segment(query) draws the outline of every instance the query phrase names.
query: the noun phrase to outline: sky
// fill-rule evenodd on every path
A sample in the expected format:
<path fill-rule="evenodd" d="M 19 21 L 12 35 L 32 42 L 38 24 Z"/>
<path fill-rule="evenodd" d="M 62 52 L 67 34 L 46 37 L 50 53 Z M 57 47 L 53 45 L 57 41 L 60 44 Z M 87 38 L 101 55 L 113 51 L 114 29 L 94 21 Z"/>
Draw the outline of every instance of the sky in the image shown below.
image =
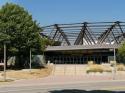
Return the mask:
<path fill-rule="evenodd" d="M 125 21 L 125 0 L 0 0 L 0 7 L 3 5 L 7 2 L 11 2 L 17 4 L 18 4 L 26 9 L 31 14 L 32 14 L 34 20 L 37 20 L 38 24 L 39 22 L 41 26 L 52 25 L 50 24 L 66 23 L 70 23 L 87 22 L 97 22 L 110 21 L 108 22 L 115 21 Z"/>

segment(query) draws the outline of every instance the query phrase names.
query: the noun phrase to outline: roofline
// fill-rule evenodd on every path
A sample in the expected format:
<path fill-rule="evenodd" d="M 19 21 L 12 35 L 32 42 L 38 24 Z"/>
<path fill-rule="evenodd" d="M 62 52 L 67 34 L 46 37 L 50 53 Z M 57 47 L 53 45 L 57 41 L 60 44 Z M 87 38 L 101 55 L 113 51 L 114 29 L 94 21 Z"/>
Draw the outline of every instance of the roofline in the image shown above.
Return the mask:
<path fill-rule="evenodd" d="M 78 45 L 64 46 L 49 46 L 45 49 L 46 53 L 48 51 L 62 51 L 75 50 L 81 50 L 94 49 L 115 49 L 113 48 L 117 49 L 121 46 L 120 45 L 114 44 L 104 44 L 106 45 L 102 44 L 104 45 Z"/>

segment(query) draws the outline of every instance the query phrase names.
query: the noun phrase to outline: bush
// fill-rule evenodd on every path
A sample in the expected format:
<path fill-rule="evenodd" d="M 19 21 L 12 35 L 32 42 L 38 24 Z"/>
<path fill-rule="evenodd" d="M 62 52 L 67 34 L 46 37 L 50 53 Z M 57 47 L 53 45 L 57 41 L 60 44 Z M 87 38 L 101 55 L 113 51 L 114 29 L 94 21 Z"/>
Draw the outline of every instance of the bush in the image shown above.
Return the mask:
<path fill-rule="evenodd" d="M 112 72 L 112 69 L 108 69 L 110 68 L 106 69 L 103 69 L 103 72 Z"/>
<path fill-rule="evenodd" d="M 112 68 L 110 64 L 102 64 L 103 68 L 103 72 L 112 72 Z"/>
<path fill-rule="evenodd" d="M 125 65 L 123 64 L 118 64 L 117 67 L 117 71 L 125 71 Z"/>
<path fill-rule="evenodd" d="M 99 73 L 106 72 L 112 72 L 112 71 L 111 67 L 107 66 L 97 65 L 99 64 L 95 64 L 93 65 L 89 65 L 86 71 L 88 73 L 93 72 L 97 73 L 95 72 L 101 72 Z"/>
<path fill-rule="evenodd" d="M 110 61 L 110 63 L 112 67 L 116 65 L 117 62 L 115 61 Z"/>
<path fill-rule="evenodd" d="M 43 55 L 34 55 L 32 59 L 32 68 L 42 68 L 46 67 L 46 65 L 45 60 Z"/>
<path fill-rule="evenodd" d="M 95 65 L 97 64 L 89 66 L 88 70 L 87 68 L 87 73 L 94 72 L 98 72 L 102 73 L 103 71 L 103 67 L 100 65 Z"/>
<path fill-rule="evenodd" d="M 93 65 L 94 63 L 94 61 L 88 61 L 88 65 Z"/>

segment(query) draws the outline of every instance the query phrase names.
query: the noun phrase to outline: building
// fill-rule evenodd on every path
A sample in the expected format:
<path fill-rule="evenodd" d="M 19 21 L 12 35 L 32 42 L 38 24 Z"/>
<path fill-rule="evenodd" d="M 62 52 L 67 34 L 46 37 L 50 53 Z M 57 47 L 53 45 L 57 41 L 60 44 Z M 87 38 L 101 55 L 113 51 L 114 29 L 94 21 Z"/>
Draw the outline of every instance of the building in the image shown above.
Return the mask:
<path fill-rule="evenodd" d="M 117 53 L 117 50 L 124 41 L 125 39 L 125 22 L 121 22 L 117 21 L 115 22 L 95 22 L 91 23 L 87 22 L 82 23 L 64 24 L 56 24 L 49 26 L 43 27 L 43 32 L 47 37 L 53 41 L 51 42 L 56 42 L 58 43 L 53 46 L 48 46 L 46 49 L 45 53 L 46 61 L 49 61 L 55 64 L 85 64 L 89 61 L 93 61 L 96 63 L 106 63 L 113 59 L 114 55 L 114 49 Z"/>

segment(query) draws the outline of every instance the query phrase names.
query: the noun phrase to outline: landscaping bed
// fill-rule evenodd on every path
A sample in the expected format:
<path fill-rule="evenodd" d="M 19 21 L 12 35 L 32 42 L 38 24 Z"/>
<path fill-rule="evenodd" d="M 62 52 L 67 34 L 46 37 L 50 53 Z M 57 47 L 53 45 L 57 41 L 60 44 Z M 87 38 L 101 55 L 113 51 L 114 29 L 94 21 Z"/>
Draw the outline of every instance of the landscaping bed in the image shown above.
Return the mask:
<path fill-rule="evenodd" d="M 91 65 L 89 65 L 86 70 L 86 73 L 89 73 L 94 72 L 92 73 L 101 72 L 99 73 L 108 72 L 112 72 L 112 71 L 111 67 L 101 65 L 95 64 Z"/>
<path fill-rule="evenodd" d="M 95 72 L 102 73 L 110 73 L 108 72 L 112 73 L 113 70 L 116 70 L 113 68 L 116 68 L 117 73 L 118 72 L 120 72 L 125 73 L 125 65 L 123 64 L 117 64 L 116 67 L 111 66 L 110 64 L 106 65 L 108 64 L 89 64 L 86 69 L 86 73 L 97 73 Z"/>
<path fill-rule="evenodd" d="M 27 79 L 40 78 L 46 77 L 50 75 L 52 71 L 52 67 L 45 67 L 47 68 L 37 69 L 31 69 L 31 72 L 29 69 L 17 70 L 9 70 L 6 72 L 7 78 L 16 80 L 19 79 Z M 2 73 L 2 75 L 3 75 L 3 74 Z"/>

